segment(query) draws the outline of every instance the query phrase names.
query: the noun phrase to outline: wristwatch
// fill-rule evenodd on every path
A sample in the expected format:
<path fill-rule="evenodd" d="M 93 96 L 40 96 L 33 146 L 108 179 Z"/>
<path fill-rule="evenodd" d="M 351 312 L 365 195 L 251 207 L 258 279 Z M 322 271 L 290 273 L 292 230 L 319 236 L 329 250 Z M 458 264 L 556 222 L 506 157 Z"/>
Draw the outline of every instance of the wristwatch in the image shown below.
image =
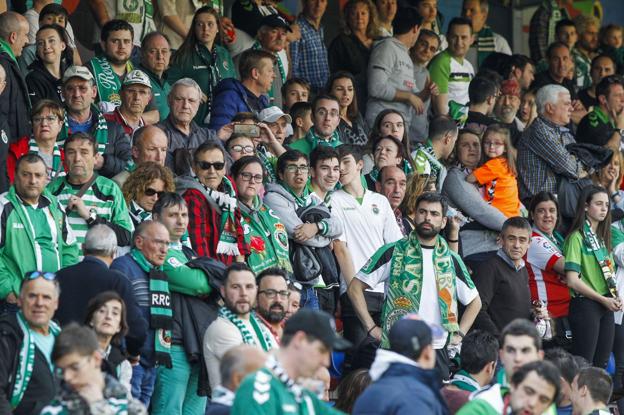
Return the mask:
<path fill-rule="evenodd" d="M 86 220 L 87 225 L 91 225 L 96 221 L 97 217 L 97 211 L 95 208 L 91 208 L 89 211 L 89 216 Z"/>

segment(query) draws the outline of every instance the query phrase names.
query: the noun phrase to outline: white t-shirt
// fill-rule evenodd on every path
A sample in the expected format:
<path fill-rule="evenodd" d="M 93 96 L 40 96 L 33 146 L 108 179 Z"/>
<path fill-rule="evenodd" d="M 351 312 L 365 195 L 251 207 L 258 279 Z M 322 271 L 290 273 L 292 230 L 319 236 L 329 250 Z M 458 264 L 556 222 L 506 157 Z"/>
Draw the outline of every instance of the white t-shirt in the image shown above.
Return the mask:
<path fill-rule="evenodd" d="M 243 338 L 241 333 L 235 325 L 227 319 L 219 316 L 214 322 L 209 325 L 205 332 L 203 342 L 205 363 L 207 368 L 211 389 L 221 384 L 220 372 L 219 368 L 221 359 L 227 351 L 236 346 L 244 344 Z M 241 319 L 255 340 L 256 344 L 261 344 L 253 328 L 249 319 Z"/>
<path fill-rule="evenodd" d="M 439 325 L 442 328 L 442 318 L 440 310 L 438 291 L 433 264 L 433 248 L 428 248 L 422 247 L 423 267 L 423 281 L 421 291 L 419 310 L 414 310 L 426 323 Z M 375 286 L 386 281 L 390 277 L 391 265 L 391 258 L 387 258 L 387 262 L 382 265 L 370 275 L 362 272 L 358 272 L 355 277 L 370 286 Z M 478 291 L 475 287 L 471 288 L 460 278 L 455 278 L 456 295 L 458 302 L 465 306 L 478 296 Z M 448 332 L 444 331 L 445 336 L 440 336 L 438 341 L 434 341 L 433 345 L 434 349 L 442 349 L 446 343 L 447 333 Z"/>
<path fill-rule="evenodd" d="M 385 196 L 371 191 L 366 190 L 361 204 L 350 194 L 342 189 L 331 194 L 331 203 L 332 213 L 342 222 L 343 232 L 337 239 L 345 242 L 353 260 L 354 269 L 357 273 L 375 252 L 384 245 L 401 239 L 403 236 L 391 207 Z M 383 283 L 376 285 L 371 285 L 373 292 L 384 293 Z M 341 282 L 341 294 L 347 291 L 343 276 Z"/>

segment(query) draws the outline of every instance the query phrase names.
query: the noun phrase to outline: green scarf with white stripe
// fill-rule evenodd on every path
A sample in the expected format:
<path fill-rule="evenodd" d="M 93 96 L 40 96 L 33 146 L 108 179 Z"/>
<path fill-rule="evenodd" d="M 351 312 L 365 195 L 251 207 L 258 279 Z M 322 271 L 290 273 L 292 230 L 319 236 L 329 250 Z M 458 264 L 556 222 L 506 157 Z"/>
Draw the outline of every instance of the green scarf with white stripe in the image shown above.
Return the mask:
<path fill-rule="evenodd" d="M 329 140 L 325 140 L 318 136 L 315 132 L 312 126 L 304 138 L 310 142 L 312 151 L 319 145 L 332 146 L 330 147 L 335 148 L 343 144 L 340 139 L 338 131 L 339 130 L 335 130 Z"/>
<path fill-rule="evenodd" d="M 95 131 L 93 135 L 97 144 L 97 150 L 99 154 L 104 154 L 108 141 L 108 130 L 106 120 L 101 112 L 93 104 L 91 107 L 92 117 L 94 113 L 97 118 L 97 122 Z M 64 118 L 63 125 L 57 139 L 57 144 L 63 147 L 65 140 L 74 133 L 70 130 L 67 111 Z"/>
<path fill-rule="evenodd" d="M 91 67 L 96 81 L 97 90 L 99 101 L 110 102 L 116 106 L 121 105 L 121 98 L 119 94 L 122 84 L 120 77 L 115 73 L 108 59 L 104 56 L 95 56 L 89 62 Z M 126 73 L 133 71 L 133 65 L 129 59 L 126 64 Z"/>
<path fill-rule="evenodd" d="M 23 338 L 18 358 L 18 366 L 13 389 L 11 396 L 11 405 L 14 410 L 20 403 L 31 379 L 35 360 L 35 342 L 32 329 L 30 328 L 21 311 L 16 314 L 18 324 L 23 334 Z M 49 332 L 56 337 L 61 331 L 60 327 L 51 320 L 49 323 Z M 10 357 L 6 356 L 3 358 L 7 359 Z"/>
<path fill-rule="evenodd" d="M 155 330 L 155 358 L 156 364 L 171 368 L 172 364 L 170 352 L 172 335 L 171 331 L 173 326 L 173 313 L 171 307 L 171 300 L 167 276 L 162 270 L 162 266 L 156 267 L 152 265 L 138 249 L 132 248 L 130 255 L 136 262 L 143 271 L 149 274 L 149 291 L 150 313 L 150 328 Z"/>
<path fill-rule="evenodd" d="M 58 143 L 59 142 L 55 142 L 52 155 L 52 167 L 50 175 L 50 181 L 57 177 L 61 177 L 66 175 L 62 163 L 60 149 Z M 35 139 L 31 136 L 28 143 L 29 145 L 29 153 L 39 154 L 39 147 Z"/>
<path fill-rule="evenodd" d="M 495 52 L 495 42 L 494 33 L 489 26 L 484 26 L 481 30 L 477 35 L 476 44 L 478 65 L 481 66 L 484 60 L 493 52 Z"/>

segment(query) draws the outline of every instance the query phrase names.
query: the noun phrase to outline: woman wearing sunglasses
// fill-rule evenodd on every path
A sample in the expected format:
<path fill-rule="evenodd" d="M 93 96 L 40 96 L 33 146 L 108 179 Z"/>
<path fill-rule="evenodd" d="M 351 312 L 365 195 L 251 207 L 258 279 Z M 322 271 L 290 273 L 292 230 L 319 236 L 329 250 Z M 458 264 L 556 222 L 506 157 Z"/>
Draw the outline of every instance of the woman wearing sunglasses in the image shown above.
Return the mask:
<path fill-rule="evenodd" d="M 192 167 L 195 177 L 188 176 L 176 178 L 176 190 L 182 194 L 188 206 L 189 220 L 188 230 L 192 246 L 199 256 L 207 256 L 218 260 L 229 266 L 234 261 L 243 262 L 247 253 L 247 246 L 244 239 L 243 229 L 241 223 L 241 214 L 236 197 L 234 185 L 226 175 L 225 151 L 219 143 L 208 141 L 198 147 L 193 154 Z"/>
<path fill-rule="evenodd" d="M 232 165 L 231 171 L 237 190 L 237 196 L 242 217 L 245 241 L 249 247 L 249 253 L 247 257 L 247 263 L 253 271 L 257 274 L 268 268 L 277 266 L 291 273 L 292 268 L 289 258 L 288 236 L 284 225 L 271 209 L 264 204 L 259 195 L 265 174 L 265 170 L 261 160 L 254 156 L 243 156 Z"/>
<path fill-rule="evenodd" d="M 123 194 L 129 209 L 129 213 L 135 228 L 142 222 L 147 220 L 151 220 L 151 213 L 154 205 L 163 192 L 171 192 L 175 191 L 175 187 L 173 177 L 169 169 L 154 162 L 146 162 L 139 165 L 136 170 L 129 175 L 122 188 Z"/>

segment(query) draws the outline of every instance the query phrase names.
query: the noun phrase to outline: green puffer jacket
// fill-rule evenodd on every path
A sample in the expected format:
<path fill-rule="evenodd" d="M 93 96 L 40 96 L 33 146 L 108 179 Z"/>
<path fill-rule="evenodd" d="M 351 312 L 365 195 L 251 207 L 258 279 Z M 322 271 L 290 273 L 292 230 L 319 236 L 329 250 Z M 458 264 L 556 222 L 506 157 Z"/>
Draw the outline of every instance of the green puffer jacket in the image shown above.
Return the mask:
<path fill-rule="evenodd" d="M 0 298 L 4 299 L 10 293 L 18 294 L 22 280 L 27 272 L 38 270 L 49 272 L 55 272 L 59 269 L 78 263 L 79 250 L 74 235 L 68 225 L 65 214 L 56 198 L 46 189 L 40 197 L 39 208 L 47 210 L 48 224 L 55 224 L 51 237 L 56 240 L 56 248 L 59 267 L 55 269 L 48 269 L 42 270 L 42 255 L 39 247 L 35 240 L 35 231 L 23 205 L 12 186 L 8 192 L 0 196 Z"/>

